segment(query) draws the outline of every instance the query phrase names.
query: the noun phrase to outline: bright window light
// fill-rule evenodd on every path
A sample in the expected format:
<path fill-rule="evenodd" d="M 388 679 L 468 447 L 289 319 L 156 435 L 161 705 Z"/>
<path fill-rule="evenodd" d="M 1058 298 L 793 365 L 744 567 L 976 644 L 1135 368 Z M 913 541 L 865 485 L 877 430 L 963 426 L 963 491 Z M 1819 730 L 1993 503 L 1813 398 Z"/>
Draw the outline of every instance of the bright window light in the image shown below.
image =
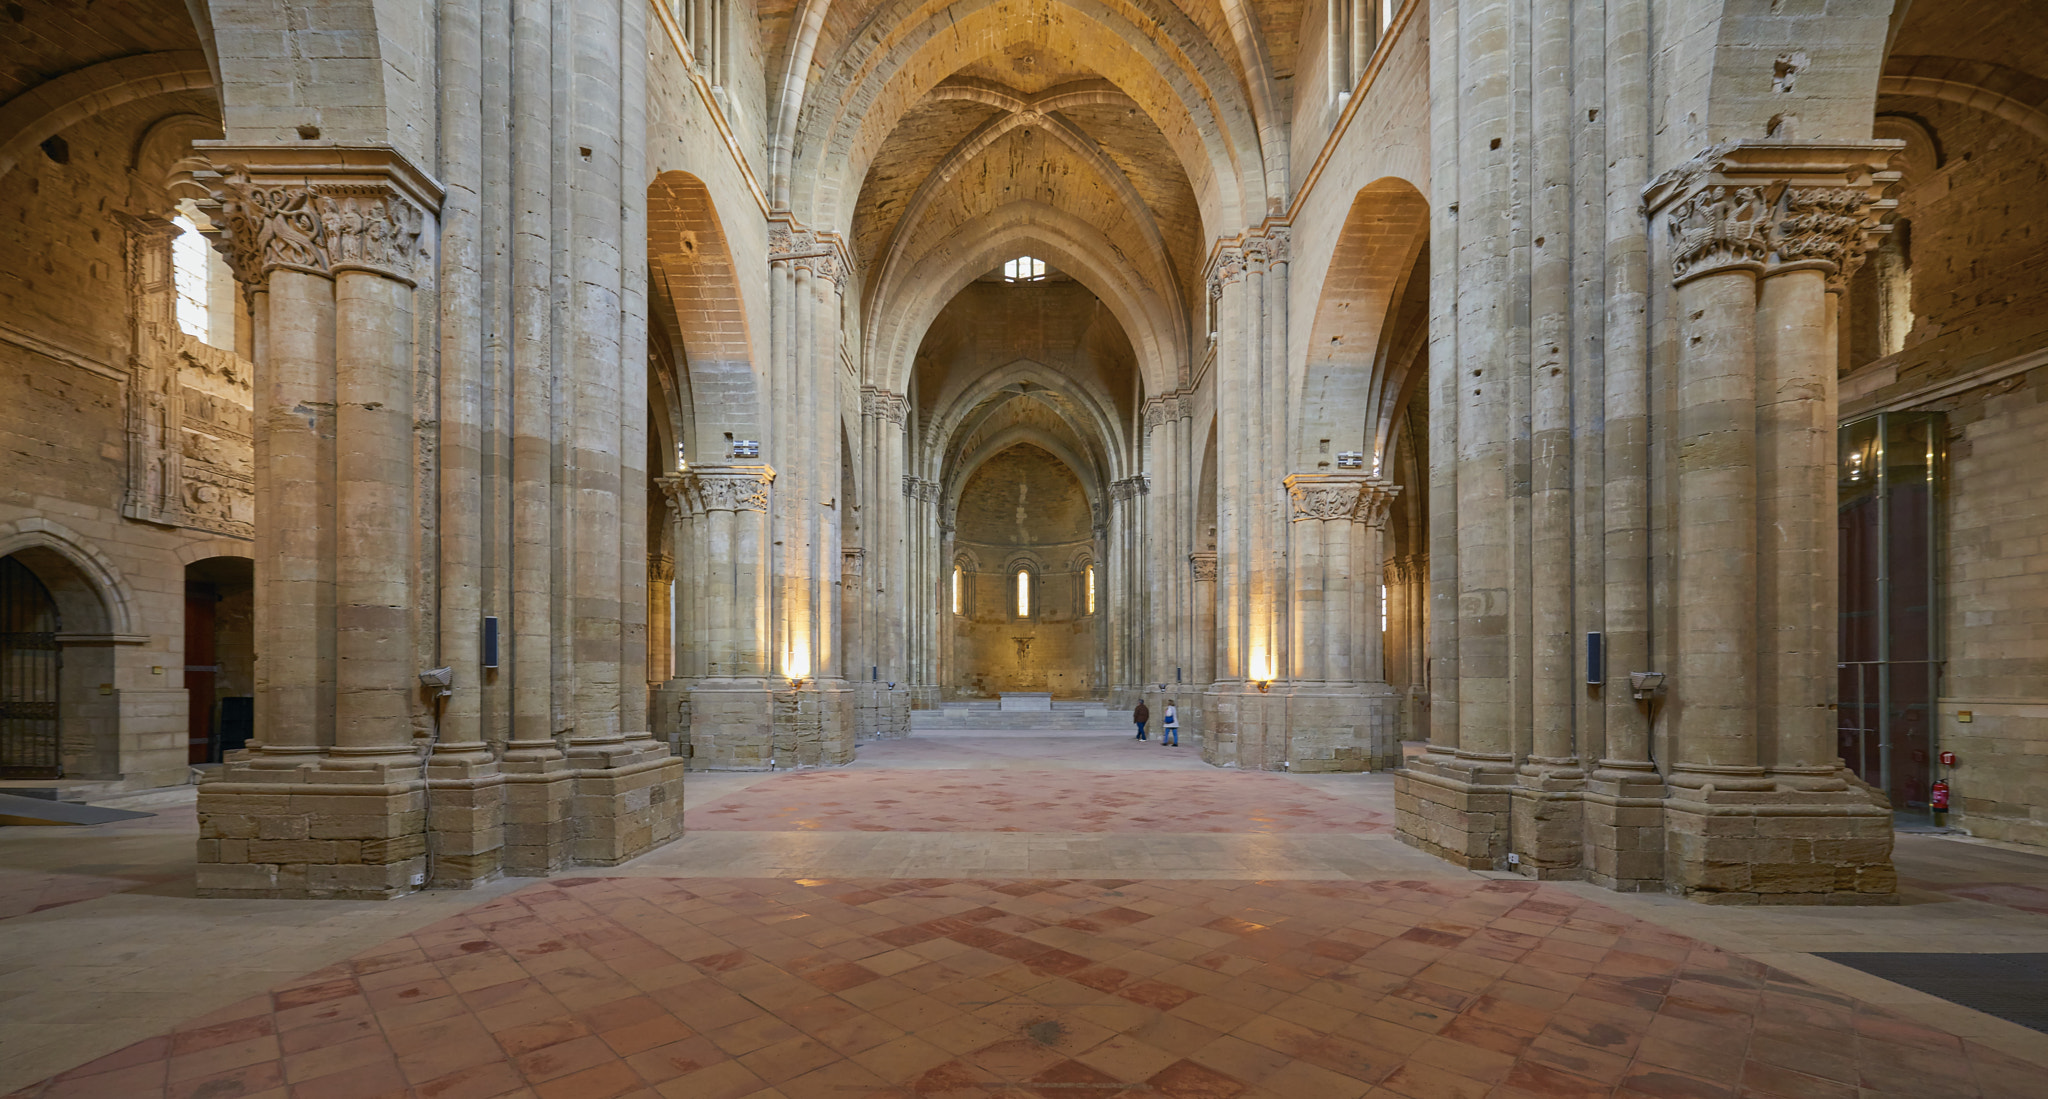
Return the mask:
<path fill-rule="evenodd" d="M 172 241 L 173 280 L 176 296 L 176 318 L 180 328 L 197 339 L 206 340 L 209 336 L 208 244 L 188 217 L 180 213 L 171 222 L 181 233 Z"/>
<path fill-rule="evenodd" d="M 1086 614 L 1091 615 L 1096 614 L 1096 591 L 1094 566 L 1090 563 L 1085 570 L 1085 596 Z"/>
<path fill-rule="evenodd" d="M 1015 573 L 1016 583 L 1016 612 L 1018 617 L 1023 618 L 1030 616 L 1031 595 L 1030 588 L 1030 574 L 1028 570 L 1020 569 Z"/>
<path fill-rule="evenodd" d="M 1380 29 L 1383 34 L 1390 26 L 1393 18 L 1401 4 L 1403 0 L 1380 0 Z"/>
<path fill-rule="evenodd" d="M 1388 630 L 1387 594 L 1387 587 L 1383 584 L 1379 586 L 1380 618 L 1380 629 L 1383 634 Z"/>
<path fill-rule="evenodd" d="M 1033 281 L 1042 280 L 1045 276 L 1045 266 L 1043 261 L 1029 256 L 1024 256 L 1006 262 L 1003 267 L 1003 276 L 1005 281 L 1012 282 Z"/>
<path fill-rule="evenodd" d="M 952 572 L 951 581 L 951 603 L 952 613 L 958 615 L 962 613 L 962 577 L 963 571 L 961 566 L 956 565 Z"/>

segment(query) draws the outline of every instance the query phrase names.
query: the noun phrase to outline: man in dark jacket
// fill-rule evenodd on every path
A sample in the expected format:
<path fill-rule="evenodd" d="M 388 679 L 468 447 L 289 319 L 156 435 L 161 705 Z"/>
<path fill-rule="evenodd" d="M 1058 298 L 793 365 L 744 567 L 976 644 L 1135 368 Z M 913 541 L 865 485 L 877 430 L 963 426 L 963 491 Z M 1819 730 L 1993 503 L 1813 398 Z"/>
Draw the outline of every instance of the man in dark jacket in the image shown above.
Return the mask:
<path fill-rule="evenodd" d="M 1137 728 L 1136 739 L 1142 741 L 1147 740 L 1147 726 L 1150 716 L 1148 708 L 1142 699 L 1137 704 L 1133 712 L 1133 720 Z"/>

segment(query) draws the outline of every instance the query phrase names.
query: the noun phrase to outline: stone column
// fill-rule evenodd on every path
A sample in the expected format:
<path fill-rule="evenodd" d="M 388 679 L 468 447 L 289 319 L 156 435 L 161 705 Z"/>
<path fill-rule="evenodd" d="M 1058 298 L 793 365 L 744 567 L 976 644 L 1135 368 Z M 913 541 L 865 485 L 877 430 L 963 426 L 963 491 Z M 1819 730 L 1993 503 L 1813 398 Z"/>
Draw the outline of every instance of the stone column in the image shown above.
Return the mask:
<path fill-rule="evenodd" d="M 441 192 L 424 174 L 389 150 L 217 148 L 208 151 L 222 167 L 213 184 L 237 281 L 263 287 L 265 360 L 257 363 L 257 645 L 265 657 L 258 683 L 261 748 L 227 767 L 203 790 L 199 888 L 206 895 L 385 897 L 408 891 L 426 880 L 426 798 L 415 725 L 425 715 L 417 672 L 427 655 L 418 649 L 412 582 L 422 566 L 415 553 L 412 397 L 417 366 L 412 313 L 413 287 L 429 269 L 424 245 Z"/>
<path fill-rule="evenodd" d="M 1208 279 L 1216 316 L 1218 586 L 1216 678 L 1204 698 L 1204 758 L 1217 765 L 1279 768 L 1289 759 L 1286 693 L 1271 694 L 1271 685 L 1291 675 L 1288 575 L 1285 555 L 1288 542 L 1284 464 L 1289 434 L 1289 375 L 1286 362 L 1289 249 L 1288 229 L 1276 225 L 1250 230 L 1219 248 Z"/>
<path fill-rule="evenodd" d="M 688 468 L 673 485 L 683 496 L 700 532 L 696 582 L 701 617 L 692 631 L 702 664 L 702 676 L 689 685 L 691 762 L 695 769 L 765 770 L 773 766 L 767 644 L 770 637 L 770 597 L 767 554 L 770 487 L 778 477 L 767 465 L 699 465 Z"/>
<path fill-rule="evenodd" d="M 1826 280 L 1861 252 L 1889 147 L 1789 145 L 1717 146 L 1647 189 L 1646 201 L 1668 236 L 1679 337 L 1679 435 L 1669 443 L 1678 474 L 1676 588 L 1678 653 L 1667 688 L 1672 743 L 1664 851 L 1667 889 L 1722 902 L 1856 903 L 1889 900 L 1894 889 L 1889 806 L 1848 780 L 1833 756 L 1830 726 L 1834 617 L 1829 577 L 1815 575 L 1832 560 L 1833 516 L 1822 512 L 1833 477 Z"/>
<path fill-rule="evenodd" d="M 1192 593 L 1192 652 L 1194 664 L 1191 678 L 1195 690 L 1206 689 L 1215 677 L 1217 561 L 1215 551 L 1198 551 L 1188 555 L 1190 585 Z"/>
<path fill-rule="evenodd" d="M 1387 508 L 1399 488 L 1377 477 L 1356 473 L 1291 474 L 1285 482 L 1289 500 L 1292 587 L 1293 669 L 1288 691 L 1286 768 L 1292 771 L 1361 771 L 1387 765 L 1397 714 L 1397 695 L 1385 682 L 1378 627 L 1377 579 L 1381 571 L 1381 540 Z"/>
<path fill-rule="evenodd" d="M 841 260 L 838 245 L 783 216 L 770 223 L 771 393 L 776 424 L 769 441 L 783 479 L 775 494 L 775 675 L 778 681 L 772 766 L 849 762 L 852 756 L 852 702 L 840 673 L 834 633 L 840 565 L 837 508 L 840 455 L 838 397 Z"/>

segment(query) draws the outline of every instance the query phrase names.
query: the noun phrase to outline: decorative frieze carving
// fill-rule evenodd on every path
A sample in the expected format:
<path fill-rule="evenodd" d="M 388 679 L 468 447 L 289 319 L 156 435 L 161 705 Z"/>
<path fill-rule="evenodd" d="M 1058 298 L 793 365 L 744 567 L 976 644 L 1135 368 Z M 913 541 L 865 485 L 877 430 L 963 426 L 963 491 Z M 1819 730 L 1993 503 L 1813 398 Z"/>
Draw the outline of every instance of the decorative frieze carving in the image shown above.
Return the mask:
<path fill-rule="evenodd" d="M 1189 555 L 1189 561 L 1192 579 L 1197 582 L 1208 581 L 1214 582 L 1217 578 L 1217 555 L 1213 552 L 1196 552 Z"/>
<path fill-rule="evenodd" d="M 126 218 L 128 273 L 132 318 L 127 389 L 128 479 L 121 512 L 130 519 L 169 526 L 206 530 L 241 538 L 253 538 L 254 498 L 252 363 L 205 343 L 177 328 L 171 272 L 171 240 L 176 231 L 161 219 Z"/>
<path fill-rule="evenodd" d="M 842 548 L 842 576 L 849 577 L 861 577 L 864 573 L 865 552 L 863 548 Z"/>
<path fill-rule="evenodd" d="M 263 285 L 272 271 L 284 268 L 328 277 L 343 270 L 365 270 L 413 284 L 425 269 L 425 211 L 390 185 L 373 181 L 329 183 L 273 182 L 252 178 L 247 170 L 235 165 L 220 177 L 213 191 L 226 232 L 219 246 L 239 282 L 254 287 Z"/>

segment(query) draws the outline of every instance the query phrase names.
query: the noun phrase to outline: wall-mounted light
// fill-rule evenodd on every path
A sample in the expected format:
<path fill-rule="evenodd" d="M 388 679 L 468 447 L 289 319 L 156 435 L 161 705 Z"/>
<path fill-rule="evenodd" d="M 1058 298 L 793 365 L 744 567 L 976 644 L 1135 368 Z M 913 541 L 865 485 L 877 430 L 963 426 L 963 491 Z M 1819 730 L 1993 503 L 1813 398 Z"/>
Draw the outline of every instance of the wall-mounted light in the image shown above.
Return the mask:
<path fill-rule="evenodd" d="M 1258 680 L 1256 683 L 1257 690 L 1262 694 L 1268 693 L 1271 685 L 1271 680 Z"/>
<path fill-rule="evenodd" d="M 1663 691 L 1666 679 L 1666 673 L 1650 672 L 1630 672 L 1630 681 L 1633 697 L 1638 700 L 1649 699 Z"/>
<path fill-rule="evenodd" d="M 734 440 L 730 443 L 729 458 L 758 458 L 760 454 L 760 443 L 755 440 Z"/>
<path fill-rule="evenodd" d="M 1346 451 L 1336 454 L 1337 468 L 1349 470 L 1362 469 L 1365 463 L 1365 456 L 1363 452 L 1357 451 Z"/>

